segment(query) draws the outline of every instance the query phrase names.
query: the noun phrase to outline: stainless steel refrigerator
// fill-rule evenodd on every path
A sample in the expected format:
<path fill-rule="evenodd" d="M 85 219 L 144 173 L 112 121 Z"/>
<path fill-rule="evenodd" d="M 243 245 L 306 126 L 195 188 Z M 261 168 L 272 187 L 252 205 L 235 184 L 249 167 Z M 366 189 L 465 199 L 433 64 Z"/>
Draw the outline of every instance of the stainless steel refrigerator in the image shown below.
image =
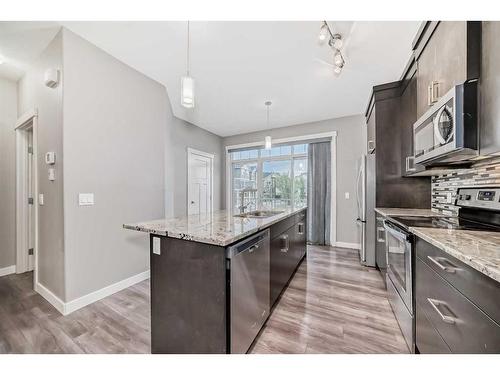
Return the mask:
<path fill-rule="evenodd" d="M 358 227 L 358 232 L 360 247 L 360 261 L 363 265 L 374 267 L 376 266 L 375 249 L 375 211 L 374 213 L 375 203 L 376 182 L 375 175 L 375 154 L 369 154 L 360 156 L 357 165 L 358 171 L 357 176 L 356 197 L 358 216 L 356 220 Z"/>

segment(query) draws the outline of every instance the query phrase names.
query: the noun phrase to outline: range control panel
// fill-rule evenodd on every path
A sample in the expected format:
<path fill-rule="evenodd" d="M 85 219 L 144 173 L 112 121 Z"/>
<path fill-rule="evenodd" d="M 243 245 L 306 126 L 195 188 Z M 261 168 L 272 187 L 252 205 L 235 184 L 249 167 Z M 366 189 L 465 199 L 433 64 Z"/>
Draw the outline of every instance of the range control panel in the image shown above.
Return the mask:
<path fill-rule="evenodd" d="M 474 207 L 491 209 L 496 210 L 500 210 L 500 188 L 495 187 L 493 188 L 460 188 L 458 191 L 456 203 L 457 206 L 468 207 Z"/>

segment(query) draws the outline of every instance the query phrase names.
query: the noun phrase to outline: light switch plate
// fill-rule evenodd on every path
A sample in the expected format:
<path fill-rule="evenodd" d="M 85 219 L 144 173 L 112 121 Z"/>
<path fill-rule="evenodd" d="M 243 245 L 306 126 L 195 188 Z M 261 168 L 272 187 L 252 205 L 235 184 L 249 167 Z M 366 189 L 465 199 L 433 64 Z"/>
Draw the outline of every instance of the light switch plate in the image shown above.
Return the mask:
<path fill-rule="evenodd" d="M 345 192 L 345 199 L 350 199 L 350 193 L 349 192 Z"/>
<path fill-rule="evenodd" d="M 94 205 L 94 194 L 92 193 L 80 193 L 79 196 L 79 205 L 82 206 Z"/>
<path fill-rule="evenodd" d="M 46 164 L 51 165 L 55 164 L 55 160 L 56 156 L 55 157 L 55 152 L 51 151 L 52 152 L 47 152 L 45 155 L 45 160 Z"/>
<path fill-rule="evenodd" d="M 40 206 L 43 206 L 44 204 L 44 194 L 41 194 L 41 192 L 38 196 L 38 202 Z"/>
<path fill-rule="evenodd" d="M 153 237 L 153 253 L 157 255 L 161 255 L 161 239 L 158 237 Z"/>
<path fill-rule="evenodd" d="M 55 169 L 53 168 L 49 168 L 48 171 L 48 178 L 50 181 L 54 181 L 55 179 Z"/>

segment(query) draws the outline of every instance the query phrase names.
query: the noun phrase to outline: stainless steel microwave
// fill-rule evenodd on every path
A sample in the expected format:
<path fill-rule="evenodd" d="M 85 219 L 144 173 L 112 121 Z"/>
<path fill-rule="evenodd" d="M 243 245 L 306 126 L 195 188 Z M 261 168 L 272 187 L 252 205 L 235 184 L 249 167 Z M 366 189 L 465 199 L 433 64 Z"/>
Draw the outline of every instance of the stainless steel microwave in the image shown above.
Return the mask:
<path fill-rule="evenodd" d="M 455 86 L 437 101 L 413 126 L 413 139 L 415 163 L 423 165 L 456 164 L 472 159 L 478 154 L 478 110 L 477 81 L 474 81 Z"/>

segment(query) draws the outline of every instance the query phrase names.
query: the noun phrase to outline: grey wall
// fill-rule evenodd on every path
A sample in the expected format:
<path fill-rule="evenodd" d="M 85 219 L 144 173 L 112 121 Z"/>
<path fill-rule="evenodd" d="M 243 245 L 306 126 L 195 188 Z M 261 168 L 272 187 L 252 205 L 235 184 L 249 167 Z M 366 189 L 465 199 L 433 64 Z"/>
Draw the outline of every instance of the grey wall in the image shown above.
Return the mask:
<path fill-rule="evenodd" d="M 366 130 L 365 119 L 363 115 L 352 116 L 292 126 L 228 137 L 223 139 L 223 146 L 262 141 L 266 135 L 270 135 L 274 138 L 283 138 L 327 132 L 337 131 L 337 213 L 336 224 L 337 226 L 337 242 L 358 243 L 358 229 L 355 221 L 357 217 L 356 200 L 355 192 L 356 184 L 357 160 L 366 150 Z M 350 192 L 350 199 L 345 199 L 345 192 Z M 225 173 L 222 186 L 225 187 Z"/>
<path fill-rule="evenodd" d="M 169 102 L 168 104 L 169 120 L 167 125 L 166 166 L 166 216 L 181 216 L 187 214 L 187 148 L 189 147 L 215 155 L 214 162 L 214 190 L 213 194 L 214 204 L 214 210 L 221 209 L 223 200 L 222 197 L 223 155 L 222 138 L 187 122 L 172 116 Z"/>
<path fill-rule="evenodd" d="M 186 213 L 187 167 L 187 147 L 215 154 L 214 208 L 221 208 L 222 138 L 183 121 L 173 117 L 165 87 L 139 73 L 66 29 L 62 29 L 40 58 L 18 83 L 18 110 L 20 114 L 37 107 L 39 115 L 39 191 L 45 195 L 45 205 L 40 208 L 39 279 L 41 283 L 64 301 L 70 301 L 145 271 L 149 269 L 149 241 L 147 235 L 122 229 L 122 224 Z M 55 90 L 43 86 L 43 72 L 50 67 L 60 68 L 62 81 Z M 56 151 L 56 181 L 50 182 L 47 178 L 47 168 L 42 157 L 48 151 Z M 95 206 L 78 206 L 78 193 L 95 193 Z"/>
<path fill-rule="evenodd" d="M 0 78 L 0 269 L 16 264 L 15 236 L 15 135 L 14 128 L 17 118 L 17 86 L 15 82 L 6 79 Z"/>
<path fill-rule="evenodd" d="M 65 76 L 64 103 L 64 163 L 65 247 L 66 300 L 69 301 L 145 271 L 149 270 L 149 239 L 147 235 L 123 229 L 121 224 L 164 217 L 165 145 L 168 100 L 165 87 L 141 74 L 69 31 L 64 29 L 63 47 Z M 95 193 L 95 206 L 78 206 L 78 193 Z"/>
<path fill-rule="evenodd" d="M 62 33 L 60 32 L 43 52 L 38 60 L 34 62 L 26 74 L 18 83 L 18 113 L 21 115 L 35 106 L 38 110 L 38 154 L 39 192 L 44 194 L 44 206 L 39 206 L 38 278 L 40 283 L 60 298 L 64 300 L 64 239 L 63 216 L 63 144 L 62 140 L 63 126 L 62 96 L 63 90 L 63 83 L 59 84 L 55 89 L 44 86 L 43 79 L 45 70 L 49 68 L 56 68 L 62 72 Z M 44 154 L 49 151 L 56 151 L 57 159 L 55 181 L 49 181 L 47 177 L 47 166 L 44 161 Z M 64 74 L 61 75 L 64 81 Z"/>

